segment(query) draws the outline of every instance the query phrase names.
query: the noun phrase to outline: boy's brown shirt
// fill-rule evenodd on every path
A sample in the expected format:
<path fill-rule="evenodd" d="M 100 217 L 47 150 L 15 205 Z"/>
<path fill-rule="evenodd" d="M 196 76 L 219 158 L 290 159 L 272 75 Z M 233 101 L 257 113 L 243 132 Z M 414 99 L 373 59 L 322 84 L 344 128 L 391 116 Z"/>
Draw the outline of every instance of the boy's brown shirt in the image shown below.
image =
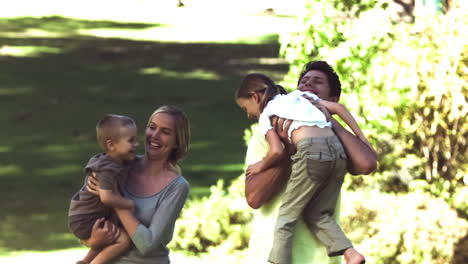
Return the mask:
<path fill-rule="evenodd" d="M 102 212 L 104 211 L 111 210 L 111 208 L 105 205 L 100 201 L 100 197 L 88 191 L 86 187 L 88 178 L 91 172 L 95 172 L 99 182 L 99 188 L 107 190 L 112 190 L 114 183 L 117 182 L 120 188 L 128 174 L 129 168 L 129 164 L 122 165 L 114 160 L 105 153 L 100 153 L 90 158 L 90 159 L 85 167 L 86 176 L 82 187 L 73 197 L 71 201 L 68 216 Z"/>

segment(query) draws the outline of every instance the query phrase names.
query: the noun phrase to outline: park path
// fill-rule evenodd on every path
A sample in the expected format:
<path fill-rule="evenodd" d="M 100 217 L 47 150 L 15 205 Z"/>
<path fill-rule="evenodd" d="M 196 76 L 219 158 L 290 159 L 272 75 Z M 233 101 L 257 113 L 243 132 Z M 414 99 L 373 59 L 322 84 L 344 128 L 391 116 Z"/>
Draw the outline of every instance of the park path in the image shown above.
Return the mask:
<path fill-rule="evenodd" d="M 110 20 L 134 22 L 157 23 L 169 26 L 155 29 L 150 35 L 156 40 L 167 41 L 201 42 L 230 41 L 241 38 L 246 38 L 269 34 L 275 34 L 293 30 L 298 22 L 293 19 L 286 19 L 278 20 L 265 10 L 273 9 L 276 14 L 284 17 L 297 15 L 301 10 L 303 0 L 282 1 L 276 0 L 269 1 L 265 0 L 185 0 L 186 6 L 180 8 L 176 7 L 176 0 L 118 0 L 114 1 L 108 0 L 69 0 L 65 1 L 53 0 L 32 1 L 28 0 L 0 0 L 0 4 L 7 1 L 0 10 L 0 17 L 37 16 L 43 16 L 58 15 L 75 18 L 99 20 Z M 110 35 L 106 37 L 114 37 Z"/>

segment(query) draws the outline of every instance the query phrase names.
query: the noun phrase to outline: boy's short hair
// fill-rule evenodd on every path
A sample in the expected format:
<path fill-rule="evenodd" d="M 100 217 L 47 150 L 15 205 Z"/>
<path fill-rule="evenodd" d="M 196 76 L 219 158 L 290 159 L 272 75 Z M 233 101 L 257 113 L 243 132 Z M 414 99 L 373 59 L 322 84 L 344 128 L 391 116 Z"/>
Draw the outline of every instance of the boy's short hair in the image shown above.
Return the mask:
<path fill-rule="evenodd" d="M 105 117 L 98 121 L 96 128 L 96 133 L 97 141 L 100 147 L 105 151 L 107 151 L 106 143 L 108 139 L 109 140 L 116 142 L 120 139 L 121 135 L 121 129 L 119 128 L 126 127 L 136 127 L 136 124 L 134 120 L 128 116 L 111 114 L 107 114 Z"/>
<path fill-rule="evenodd" d="M 330 95 L 328 96 L 335 96 L 339 99 L 341 92 L 341 83 L 339 79 L 339 77 L 332 67 L 325 61 L 310 61 L 304 66 L 303 70 L 300 75 L 300 77 L 298 80 L 298 85 L 305 74 L 310 71 L 313 70 L 319 71 L 323 73 L 327 76 L 330 89 Z"/>

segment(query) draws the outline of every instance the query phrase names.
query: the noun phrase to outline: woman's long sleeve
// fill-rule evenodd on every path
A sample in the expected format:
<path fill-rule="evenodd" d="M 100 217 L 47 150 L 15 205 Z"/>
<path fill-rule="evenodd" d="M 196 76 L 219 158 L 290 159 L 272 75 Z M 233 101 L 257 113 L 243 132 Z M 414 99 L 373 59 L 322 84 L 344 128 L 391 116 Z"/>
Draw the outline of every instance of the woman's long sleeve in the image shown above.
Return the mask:
<path fill-rule="evenodd" d="M 138 225 L 137 229 L 131 238 L 138 251 L 143 255 L 153 252 L 154 249 L 162 245 L 169 243 L 172 238 L 175 223 L 185 203 L 189 190 L 189 185 L 182 177 L 176 182 L 172 183 L 167 190 L 163 193 L 161 198 L 155 206 L 156 207 L 149 226 L 146 226 L 141 223 Z"/>

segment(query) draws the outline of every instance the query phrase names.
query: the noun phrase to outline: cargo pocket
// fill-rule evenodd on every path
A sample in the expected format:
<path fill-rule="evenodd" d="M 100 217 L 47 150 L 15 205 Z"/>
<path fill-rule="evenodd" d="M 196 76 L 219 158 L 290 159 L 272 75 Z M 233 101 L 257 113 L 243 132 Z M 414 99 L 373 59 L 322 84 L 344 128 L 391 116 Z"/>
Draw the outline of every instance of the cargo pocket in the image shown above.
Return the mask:
<path fill-rule="evenodd" d="M 335 160 L 333 156 L 328 152 L 316 152 L 312 153 L 308 153 L 305 158 L 307 159 L 307 172 L 310 178 L 314 181 L 322 181 L 327 178 Z"/>

